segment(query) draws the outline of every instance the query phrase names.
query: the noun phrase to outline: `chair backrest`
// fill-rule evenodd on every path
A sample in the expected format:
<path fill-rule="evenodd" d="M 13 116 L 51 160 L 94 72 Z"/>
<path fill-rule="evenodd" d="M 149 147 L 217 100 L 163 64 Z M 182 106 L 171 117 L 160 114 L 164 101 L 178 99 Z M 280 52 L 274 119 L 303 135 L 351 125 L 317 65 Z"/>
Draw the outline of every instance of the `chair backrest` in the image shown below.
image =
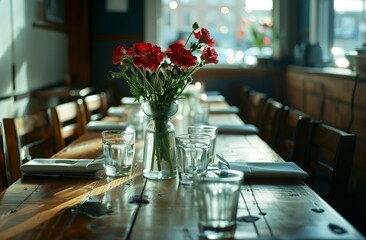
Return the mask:
<path fill-rule="evenodd" d="M 6 142 L 8 157 L 8 170 L 10 174 L 10 179 L 12 183 L 21 177 L 21 173 L 19 169 L 20 165 L 33 158 L 38 157 L 50 157 L 55 153 L 54 142 L 51 126 L 48 114 L 46 110 L 20 117 L 3 119 L 4 131 Z"/>
<path fill-rule="evenodd" d="M 356 140 L 356 136 L 319 121 L 312 121 L 312 126 L 310 138 L 305 165 L 305 169 L 309 174 L 309 178 L 307 182 L 316 192 L 320 182 L 323 183 L 325 178 L 330 186 L 324 190 L 330 190 L 323 192 L 318 192 L 320 196 L 324 197 L 328 202 L 336 208 L 341 206 L 345 199 L 348 191 L 348 184 L 350 177 L 353 163 L 353 159 Z"/>
<path fill-rule="evenodd" d="M 7 173 L 5 161 L 4 147 L 3 140 L 2 128 L 2 124 L 0 122 L 0 193 L 4 191 L 8 186 L 7 179 Z"/>
<path fill-rule="evenodd" d="M 249 97 L 251 92 L 251 90 L 250 86 L 243 86 L 242 88 L 241 86 L 239 100 L 240 100 L 239 105 L 239 111 L 240 109 L 239 115 L 240 117 L 245 123 L 248 122 L 249 101 Z"/>
<path fill-rule="evenodd" d="M 278 144 L 275 148 L 276 152 L 286 161 L 292 161 L 301 167 L 304 167 L 304 162 L 307 144 L 308 136 L 307 136 L 310 132 L 310 116 L 299 110 L 291 107 L 286 106 L 284 111 L 284 115 L 283 119 L 280 123 L 278 137 Z"/>
<path fill-rule="evenodd" d="M 51 116 L 56 145 L 56 150 L 58 151 L 83 134 L 86 130 L 86 117 L 84 104 L 82 99 L 65 103 L 55 106 L 50 109 Z"/>
<path fill-rule="evenodd" d="M 267 99 L 265 106 L 264 112 L 263 112 L 261 125 L 259 128 L 259 134 L 262 139 L 270 146 L 274 149 L 276 145 L 278 140 L 279 125 L 282 120 L 284 112 L 284 105 L 281 103 L 275 100 L 270 98 L 271 99 Z"/>
<path fill-rule="evenodd" d="M 249 97 L 248 105 L 246 113 L 247 113 L 246 122 L 247 123 L 255 125 L 258 129 L 261 127 L 262 118 L 265 106 L 268 98 L 267 94 L 260 92 L 255 91 L 251 91 Z"/>
<path fill-rule="evenodd" d="M 98 120 L 102 119 L 107 114 L 108 104 L 107 94 L 104 92 L 100 92 L 100 93 L 87 96 L 84 98 L 84 102 L 87 119 L 86 118 L 87 121 Z"/>

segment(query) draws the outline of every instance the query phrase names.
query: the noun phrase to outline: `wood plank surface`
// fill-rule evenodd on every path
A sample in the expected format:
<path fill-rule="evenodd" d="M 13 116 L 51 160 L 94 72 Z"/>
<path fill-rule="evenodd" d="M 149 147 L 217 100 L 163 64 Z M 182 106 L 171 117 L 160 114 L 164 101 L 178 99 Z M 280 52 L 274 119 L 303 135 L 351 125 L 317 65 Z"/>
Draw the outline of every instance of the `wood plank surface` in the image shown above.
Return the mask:
<path fill-rule="evenodd" d="M 142 142 L 137 142 L 133 176 L 114 178 L 104 176 L 93 178 L 23 176 L 0 195 L 0 239 L 195 239 L 199 239 L 198 224 L 198 215 L 194 199 L 194 189 L 179 184 L 178 177 L 170 180 L 150 180 L 142 177 Z M 311 239 L 364 239 L 356 230 L 300 180 L 294 179 L 245 179 L 241 189 L 236 236 L 237 239 L 300 238 Z M 283 161 L 267 144 L 256 135 L 218 135 L 215 151 L 224 156 L 227 160 L 237 161 L 279 162 Z M 57 158 L 98 158 L 102 153 L 101 132 L 88 132 L 52 157 Z M 221 121 L 236 118 L 220 116 Z M 345 230 L 340 234 L 335 233 L 335 229 Z"/>

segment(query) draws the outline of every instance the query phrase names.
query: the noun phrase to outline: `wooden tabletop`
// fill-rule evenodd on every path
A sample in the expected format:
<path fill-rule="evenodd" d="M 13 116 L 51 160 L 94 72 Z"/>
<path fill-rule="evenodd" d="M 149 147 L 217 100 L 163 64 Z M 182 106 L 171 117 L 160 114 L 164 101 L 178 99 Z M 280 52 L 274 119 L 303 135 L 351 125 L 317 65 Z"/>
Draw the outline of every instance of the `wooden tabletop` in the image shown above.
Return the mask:
<path fill-rule="evenodd" d="M 128 177 L 112 178 L 103 176 L 99 178 L 72 178 L 24 176 L 0 195 L 0 239 L 198 239 L 198 217 L 193 195 L 193 189 L 179 184 L 178 177 L 171 180 L 148 180 L 142 176 L 142 142 L 138 142 L 133 176 Z M 362 235 L 299 179 L 245 179 L 239 203 L 236 239 L 280 238 L 325 239 L 364 239 Z M 271 148 L 256 135 L 218 135 L 215 151 L 230 160 L 279 162 L 283 161 Z M 89 132 L 55 155 L 54 158 L 96 158 L 102 154 L 100 132 Z M 240 124 L 240 119 L 234 116 L 215 114 L 209 120 L 231 121 L 235 124 Z"/>

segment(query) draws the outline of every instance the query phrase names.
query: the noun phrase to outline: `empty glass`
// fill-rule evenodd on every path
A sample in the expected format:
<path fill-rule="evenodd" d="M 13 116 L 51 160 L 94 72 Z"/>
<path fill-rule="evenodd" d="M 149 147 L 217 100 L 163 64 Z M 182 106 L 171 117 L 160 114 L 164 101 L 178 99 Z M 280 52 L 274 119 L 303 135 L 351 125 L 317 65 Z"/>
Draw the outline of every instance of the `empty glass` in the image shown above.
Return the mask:
<path fill-rule="evenodd" d="M 195 175 L 199 175 L 206 174 L 208 163 L 208 158 L 207 160 L 209 146 L 210 142 L 210 136 L 206 135 L 187 134 L 177 135 L 176 138 L 177 162 L 179 178 L 180 182 L 185 185 L 189 185 L 193 184 L 193 179 Z"/>
<path fill-rule="evenodd" d="M 102 132 L 103 148 L 103 152 L 105 160 L 105 167 L 106 175 L 111 176 L 127 176 L 131 174 L 133 163 L 135 148 L 135 131 L 131 130 L 125 130 L 127 131 L 119 130 L 108 130 Z"/>
<path fill-rule="evenodd" d="M 209 116 L 210 108 L 208 103 L 198 103 L 192 107 L 192 109 L 190 113 L 190 123 L 195 125 L 196 124 L 208 124 L 209 120 Z"/>
<path fill-rule="evenodd" d="M 191 134 L 198 134 L 209 135 L 211 138 L 208 155 L 208 165 L 210 166 L 214 165 L 214 157 L 216 138 L 218 133 L 218 129 L 216 126 L 206 125 L 194 125 L 188 127 L 188 133 Z"/>
<path fill-rule="evenodd" d="M 203 175 L 199 177 L 195 178 L 195 200 L 198 206 L 199 222 L 199 229 L 201 236 L 207 239 L 230 239 L 234 238 L 236 226 L 236 221 L 238 204 L 240 189 L 240 185 L 242 184 L 244 173 L 240 171 L 225 169 L 221 169 L 217 170 L 212 170 L 207 172 L 207 175 Z"/>

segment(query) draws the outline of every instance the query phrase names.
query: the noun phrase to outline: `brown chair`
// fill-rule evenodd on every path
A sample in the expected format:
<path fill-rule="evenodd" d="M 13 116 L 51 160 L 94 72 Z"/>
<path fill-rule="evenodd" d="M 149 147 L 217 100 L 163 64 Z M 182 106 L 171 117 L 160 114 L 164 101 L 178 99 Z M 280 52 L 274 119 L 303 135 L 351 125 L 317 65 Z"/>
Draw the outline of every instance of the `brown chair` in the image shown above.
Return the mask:
<path fill-rule="evenodd" d="M 21 173 L 19 169 L 20 165 L 33 158 L 40 157 L 51 157 L 55 152 L 53 134 L 52 136 L 51 126 L 48 114 L 46 110 L 21 117 L 3 119 L 4 131 L 6 142 L 8 157 L 8 170 L 10 174 L 11 184 L 21 177 Z"/>
<path fill-rule="evenodd" d="M 261 125 L 259 128 L 259 136 L 270 146 L 274 149 L 277 143 L 278 139 L 279 125 L 282 120 L 284 112 L 284 105 L 281 103 L 271 98 L 266 102 L 263 114 L 261 117 L 262 119 Z"/>
<path fill-rule="evenodd" d="M 107 96 L 105 92 L 100 92 L 100 93 L 87 96 L 84 99 L 84 104 L 87 118 L 86 120 L 88 121 L 99 120 L 106 116 L 108 108 L 108 101 Z"/>
<path fill-rule="evenodd" d="M 5 162 L 5 158 L 3 141 L 2 126 L 1 122 L 0 124 L 0 193 L 4 191 L 8 186 L 6 165 Z"/>
<path fill-rule="evenodd" d="M 51 108 L 50 110 L 53 128 L 53 132 L 55 137 L 56 149 L 58 151 L 83 134 L 86 130 L 86 116 L 84 104 L 82 99 L 61 104 Z"/>
<path fill-rule="evenodd" d="M 248 86 L 243 86 L 242 88 L 241 86 L 239 100 L 240 100 L 239 105 L 239 115 L 242 120 L 246 123 L 248 122 L 248 117 L 249 103 L 249 99 L 251 92 L 251 88 Z"/>
<path fill-rule="evenodd" d="M 312 126 L 310 138 L 305 164 L 305 169 L 309 175 L 307 182 L 311 188 L 312 188 L 335 208 L 341 208 L 346 201 L 348 190 L 348 183 L 350 178 L 353 161 L 354 152 L 356 140 L 356 136 L 333 127 L 320 121 L 312 121 L 311 126 Z"/>
<path fill-rule="evenodd" d="M 301 167 L 304 167 L 304 162 L 307 144 L 308 137 L 302 137 L 307 136 L 310 132 L 310 123 L 311 117 L 299 110 L 288 106 L 286 106 L 284 110 L 284 115 L 283 119 L 280 124 L 279 128 L 278 139 L 278 144 L 275 148 L 276 152 L 286 161 L 292 161 Z"/>
<path fill-rule="evenodd" d="M 247 114 L 246 121 L 244 122 L 255 125 L 258 129 L 262 127 L 261 126 L 262 118 L 266 102 L 268 98 L 267 94 L 260 92 L 255 91 L 251 91 L 249 96 L 248 107 L 248 108 L 246 112 Z"/>

